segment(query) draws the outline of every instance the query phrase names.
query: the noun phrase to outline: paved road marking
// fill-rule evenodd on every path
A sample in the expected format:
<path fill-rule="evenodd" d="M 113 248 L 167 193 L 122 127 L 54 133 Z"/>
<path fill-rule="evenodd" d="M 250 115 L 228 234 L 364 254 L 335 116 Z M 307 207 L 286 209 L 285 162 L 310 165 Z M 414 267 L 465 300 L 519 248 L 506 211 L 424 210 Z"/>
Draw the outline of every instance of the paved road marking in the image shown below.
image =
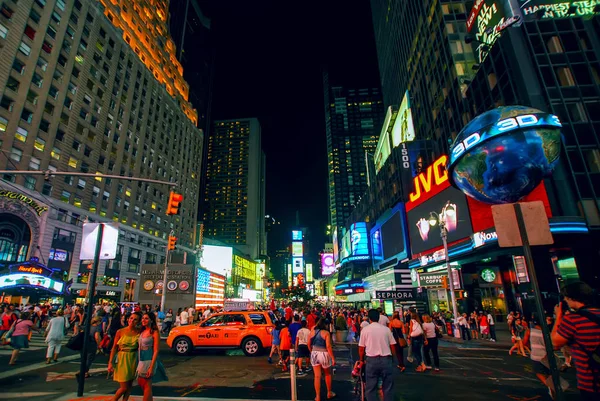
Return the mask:
<path fill-rule="evenodd" d="M 61 380 L 70 379 L 74 379 L 79 370 L 78 371 L 68 372 L 63 373 L 53 372 L 48 372 L 46 382 Z M 89 370 L 90 374 L 102 373 L 107 372 L 107 366 L 100 368 L 94 368 Z"/>
<path fill-rule="evenodd" d="M 167 397 L 153 396 L 154 401 L 256 401 L 256 399 L 242 399 L 238 398 L 232 399 L 216 398 L 194 397 Z M 96 394 L 77 398 L 76 393 L 72 393 L 66 395 L 63 397 L 56 400 L 57 401 L 109 401 L 114 395 L 108 395 Z M 129 400 L 136 401 L 142 401 L 142 396 L 131 396 Z M 268 400 L 271 401 L 290 401 L 288 400 Z"/>
<path fill-rule="evenodd" d="M 3 392 L 2 395 L 2 399 L 24 398 L 43 396 L 53 395 L 56 394 L 61 394 L 58 392 Z"/>
<path fill-rule="evenodd" d="M 505 352 L 508 350 L 499 348 L 481 347 L 457 347 L 458 350 L 480 351 L 496 351 Z"/>
<path fill-rule="evenodd" d="M 502 358 L 494 357 L 440 357 L 440 359 L 449 360 L 503 360 Z"/>
<path fill-rule="evenodd" d="M 48 365 L 44 362 L 40 362 L 19 368 L 13 369 L 0 373 L 0 379 L 3 379 L 22 374 L 28 372 L 47 367 L 53 365 Z M 59 363 L 71 361 L 80 358 L 80 355 L 72 355 L 70 356 L 63 357 L 59 359 Z"/>

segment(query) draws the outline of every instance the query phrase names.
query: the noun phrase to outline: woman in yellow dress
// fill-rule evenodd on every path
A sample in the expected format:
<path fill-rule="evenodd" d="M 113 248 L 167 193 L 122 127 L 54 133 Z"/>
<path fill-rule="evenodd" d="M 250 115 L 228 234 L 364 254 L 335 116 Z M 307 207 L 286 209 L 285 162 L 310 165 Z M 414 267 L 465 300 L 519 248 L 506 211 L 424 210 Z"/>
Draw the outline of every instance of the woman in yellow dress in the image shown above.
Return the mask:
<path fill-rule="evenodd" d="M 141 329 L 140 325 L 142 316 L 140 312 L 135 312 L 128 318 L 128 326 L 117 331 L 109 359 L 108 368 L 109 373 L 114 371 L 114 381 L 119 382 L 120 386 L 111 401 L 118 401 L 122 396 L 124 401 L 127 401 L 130 395 L 133 383 L 136 376 L 136 371 L 138 355 L 138 340 L 140 335 Z M 115 358 L 116 353 L 116 366 L 112 366 Z"/>

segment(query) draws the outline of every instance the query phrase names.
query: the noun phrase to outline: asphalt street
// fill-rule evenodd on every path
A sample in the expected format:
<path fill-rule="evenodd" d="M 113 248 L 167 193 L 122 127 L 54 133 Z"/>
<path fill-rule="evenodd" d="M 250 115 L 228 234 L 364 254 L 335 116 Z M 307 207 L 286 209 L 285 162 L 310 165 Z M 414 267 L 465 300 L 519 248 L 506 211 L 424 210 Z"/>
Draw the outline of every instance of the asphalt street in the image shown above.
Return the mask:
<path fill-rule="evenodd" d="M 515 355 L 509 356 L 506 344 L 475 341 L 464 343 L 443 341 L 440 350 L 441 372 L 416 373 L 410 364 L 404 373 L 395 372 L 395 399 L 404 401 L 428 399 L 431 395 L 449 400 L 508 400 L 519 401 L 550 400 L 546 389 L 536 378 L 533 363 L 527 358 Z M 245 356 L 239 351 L 197 351 L 186 357 L 177 356 L 163 344 L 160 355 L 169 376 L 169 381 L 154 386 L 155 400 L 185 399 L 190 400 L 226 399 L 231 400 L 291 400 L 290 377 L 274 364 L 268 364 L 265 356 L 250 358 Z M 46 365 L 44 361 L 45 353 L 43 339 L 34 339 L 32 348 L 22 353 L 18 366 L 8 366 L 9 349 L 0 349 L 0 388 L 3 400 L 23 398 L 34 401 L 75 400 L 77 386 L 75 375 L 79 368 L 79 355 L 63 348 L 59 364 Z M 118 384 L 107 378 L 107 357 L 99 354 L 92 368 L 93 376 L 85 382 L 85 397 L 81 400 L 92 401 L 108 400 L 117 388 Z M 335 348 L 337 367 L 334 377 L 333 389 L 341 400 L 354 400 L 351 367 L 356 352 L 351 353 L 348 345 L 339 345 Z M 298 400 L 314 400 L 313 375 L 309 374 L 298 378 Z M 579 398 L 575 388 L 575 375 L 573 369 L 563 374 L 571 386 L 565 396 L 566 401 L 573 401 Z M 141 395 L 140 389 L 136 385 L 133 395 Z"/>

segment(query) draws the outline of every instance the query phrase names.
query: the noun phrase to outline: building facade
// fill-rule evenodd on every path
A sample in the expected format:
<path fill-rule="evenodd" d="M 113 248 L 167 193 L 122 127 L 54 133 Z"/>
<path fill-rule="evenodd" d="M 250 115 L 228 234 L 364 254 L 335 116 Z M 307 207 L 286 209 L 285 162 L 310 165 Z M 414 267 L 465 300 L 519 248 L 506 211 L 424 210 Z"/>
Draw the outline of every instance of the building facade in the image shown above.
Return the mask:
<path fill-rule="evenodd" d="M 97 177 L 28 175 L 4 173 L 0 184 L 4 193 L 1 223 L 6 234 L 2 248 L 11 250 L 18 242 L 20 251 L 3 252 L 0 262 L 5 266 L 35 256 L 73 280 L 73 291 L 86 288 L 87 263 L 80 263 L 81 227 L 84 220 L 120 223 L 119 249 L 117 259 L 100 265 L 98 293 L 107 292 L 116 300 L 135 300 L 139 264 L 160 262 L 170 229 L 175 231 L 181 251 L 191 251 L 194 239 L 198 202 L 203 134 L 195 125 L 195 114 L 186 99 L 186 85 L 180 78 L 180 67 L 168 60 L 173 50 L 162 21 L 166 18 L 160 5 L 151 8 L 141 2 L 119 8 L 111 2 L 105 5 L 95 1 L 51 2 L 25 0 L 18 3 L 5 2 L 0 16 L 1 46 L 0 80 L 3 84 L 0 112 L 0 148 L 5 157 L 0 157 L 0 168 L 4 170 L 91 173 L 147 178 L 178 183 L 177 191 L 185 196 L 178 215 L 171 218 L 164 215 L 169 196 L 169 186 Z M 47 210 L 32 209 L 32 203 Z M 133 30 L 147 33 L 133 35 Z"/>
<path fill-rule="evenodd" d="M 379 131 L 383 122 L 384 116 L 383 100 L 378 88 L 353 89 L 330 85 L 327 74 L 324 83 L 324 90 L 328 164 L 329 204 L 330 223 L 338 233 L 354 207 L 367 188 L 367 178 L 366 155 L 374 153 L 377 145 Z"/>
<path fill-rule="evenodd" d="M 208 139 L 207 179 L 203 209 L 203 219 L 205 227 L 205 235 L 234 247 L 255 260 L 266 253 L 265 224 L 265 156 L 261 149 L 261 131 L 259 122 L 256 118 L 215 121 L 213 134 Z"/>
<path fill-rule="evenodd" d="M 597 243 L 598 219 L 596 173 L 598 145 L 597 112 L 599 88 L 597 56 L 598 52 L 598 8 L 581 3 L 561 12 L 540 1 L 525 2 L 514 8 L 516 2 L 484 0 L 476 3 L 457 1 L 390 2 L 371 0 L 385 106 L 399 107 L 407 96 L 411 104 L 414 140 L 394 149 L 377 176 L 394 178 L 384 187 L 401 188 L 399 201 L 405 203 L 406 215 L 402 231 L 409 244 L 407 262 L 414 285 L 420 288 L 417 300 L 431 310 L 451 310 L 447 288 L 443 288 L 442 277 L 448 278 L 438 229 L 419 221 L 427 218 L 432 210 L 442 210 L 446 204 L 463 211 L 461 230 L 455 230 L 449 237 L 449 256 L 460 312 L 488 309 L 500 318 L 509 310 L 532 311 L 531 287 L 522 252 L 498 248 L 497 237 L 489 206 L 467 197 L 443 181 L 430 188 L 433 195 L 406 197 L 414 189 L 410 182 L 427 182 L 425 173 L 444 165 L 452 143 L 462 128 L 481 113 L 500 106 L 520 105 L 533 107 L 557 115 L 562 122 L 564 139 L 561 160 L 552 177 L 547 179 L 523 201 L 543 201 L 554 240 L 553 246 L 534 249 L 535 265 L 545 308 L 551 308 L 558 294 L 558 284 L 581 279 L 598 288 L 599 284 L 594 262 L 598 256 L 597 250 L 590 252 L 591 244 Z M 390 207 L 394 199 L 383 190 L 381 197 L 373 189 L 368 202 L 357 209 L 353 220 L 363 217 L 380 218 L 373 210 Z M 409 157 L 409 175 L 392 174 L 403 169 L 403 156 Z M 386 240 L 382 226 L 381 237 Z"/>

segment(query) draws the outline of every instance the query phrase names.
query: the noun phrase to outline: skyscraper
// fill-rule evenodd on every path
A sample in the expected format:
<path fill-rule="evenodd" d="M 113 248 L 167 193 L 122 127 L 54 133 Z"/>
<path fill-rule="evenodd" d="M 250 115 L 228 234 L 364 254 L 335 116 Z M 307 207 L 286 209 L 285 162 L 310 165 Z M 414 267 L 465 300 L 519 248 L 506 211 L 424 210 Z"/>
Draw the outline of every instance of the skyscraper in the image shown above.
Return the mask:
<path fill-rule="evenodd" d="M 166 31 L 167 0 L 124 2 L 119 6 L 109 1 L 76 0 L 67 2 L 28 1 L 17 6 L 4 4 L 0 22 L 0 80 L 2 91 L 0 106 L 0 148 L 5 156 L 0 158 L 0 169 L 84 173 L 100 173 L 175 182 L 184 198 L 179 215 L 172 218 L 164 216 L 170 189 L 165 185 L 95 177 L 22 175 L 6 173 L 0 185 L 5 196 L 0 203 L 0 225 L 13 233 L 2 240 L 15 252 L 1 253 L 0 266 L 35 256 L 74 279 L 73 291 L 85 288 L 89 271 L 86 263 L 80 263 L 81 225 L 87 215 L 93 221 L 121 222 L 117 259 L 100 265 L 98 293 L 116 301 L 133 301 L 136 297 L 139 266 L 143 263 L 159 263 L 164 254 L 165 239 L 171 229 L 175 231 L 180 249 L 191 251 L 196 223 L 201 165 L 203 134 L 196 126 L 197 116 L 188 100 L 188 88 L 182 77 L 183 70 L 175 58 L 175 48 Z"/>
<path fill-rule="evenodd" d="M 474 3 L 467 1 L 439 2 L 434 0 L 390 2 L 386 0 L 371 0 L 372 13 L 382 89 L 385 106 L 399 106 L 402 102 L 407 90 L 410 103 L 417 106 L 412 108 L 416 139 L 431 140 L 433 146 L 438 154 L 446 153 L 451 140 L 468 121 L 461 111 L 464 107 L 462 103 L 463 94 L 474 74 L 473 67 L 476 63 L 472 47 L 464 42 L 468 10 L 465 3 Z"/>
<path fill-rule="evenodd" d="M 329 203 L 330 221 L 333 227 L 337 227 L 339 232 L 354 207 L 367 188 L 367 171 L 365 157 L 374 153 L 377 145 L 379 132 L 383 123 L 384 115 L 383 101 L 379 88 L 346 88 L 339 86 L 331 86 L 327 74 L 324 75 L 324 87 L 328 164 Z"/>
<path fill-rule="evenodd" d="M 222 120 L 214 122 L 213 132 L 208 141 L 207 180 L 203 210 L 203 216 L 206 236 L 218 240 L 235 247 L 255 260 L 262 254 L 266 254 L 265 243 L 265 156 L 261 148 L 261 130 L 259 122 L 255 117 L 248 119 Z"/>

